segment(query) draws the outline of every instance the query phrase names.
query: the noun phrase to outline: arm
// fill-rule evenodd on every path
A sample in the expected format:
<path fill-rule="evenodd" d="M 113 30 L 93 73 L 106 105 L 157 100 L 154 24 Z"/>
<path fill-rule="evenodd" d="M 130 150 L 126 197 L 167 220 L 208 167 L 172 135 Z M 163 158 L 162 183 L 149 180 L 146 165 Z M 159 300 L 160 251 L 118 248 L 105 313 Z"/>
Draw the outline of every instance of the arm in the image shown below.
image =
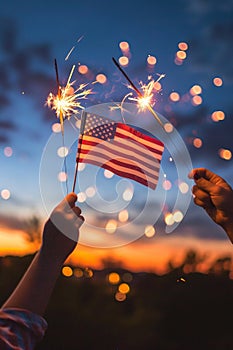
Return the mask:
<path fill-rule="evenodd" d="M 62 266 L 67 257 L 72 253 L 77 244 L 79 233 L 79 228 L 85 219 L 81 216 L 81 210 L 77 207 L 74 206 L 77 199 L 76 194 L 70 193 L 65 198 L 53 211 L 49 219 L 44 226 L 42 245 L 22 279 L 12 294 L 2 307 L 3 308 L 18 308 L 28 310 L 39 315 L 43 315 L 54 287 Z"/>
<path fill-rule="evenodd" d="M 199 206 L 203 207 L 212 220 L 223 228 L 227 234 L 233 244 L 233 191 L 230 185 L 222 178 L 216 174 L 207 169 L 203 168 L 196 168 L 191 171 L 189 177 L 194 179 L 195 183 L 192 190 L 194 197 L 194 203 Z"/>

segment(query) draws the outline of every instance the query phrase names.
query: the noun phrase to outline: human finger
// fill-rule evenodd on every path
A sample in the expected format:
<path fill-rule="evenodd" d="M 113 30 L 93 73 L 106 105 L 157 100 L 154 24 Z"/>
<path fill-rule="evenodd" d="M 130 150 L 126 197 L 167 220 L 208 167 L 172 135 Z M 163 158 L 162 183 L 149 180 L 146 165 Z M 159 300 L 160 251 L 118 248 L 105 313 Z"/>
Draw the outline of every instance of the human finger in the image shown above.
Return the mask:
<path fill-rule="evenodd" d="M 75 205 L 76 200 L 77 202 L 77 196 L 74 192 L 70 192 L 72 193 L 67 194 L 65 198 L 66 202 L 68 203 L 71 208 L 73 208 Z"/>
<path fill-rule="evenodd" d="M 196 183 L 199 182 L 200 179 L 204 179 L 215 185 L 218 185 L 228 189 L 231 189 L 230 185 L 220 176 L 206 168 L 194 168 L 188 175 L 189 178 L 193 178 Z M 208 183 L 206 182 L 204 182 L 204 185 Z"/>
<path fill-rule="evenodd" d="M 72 208 L 72 211 L 77 215 L 75 216 L 80 216 L 81 212 L 82 213 L 81 209 L 77 206 L 76 206 Z"/>

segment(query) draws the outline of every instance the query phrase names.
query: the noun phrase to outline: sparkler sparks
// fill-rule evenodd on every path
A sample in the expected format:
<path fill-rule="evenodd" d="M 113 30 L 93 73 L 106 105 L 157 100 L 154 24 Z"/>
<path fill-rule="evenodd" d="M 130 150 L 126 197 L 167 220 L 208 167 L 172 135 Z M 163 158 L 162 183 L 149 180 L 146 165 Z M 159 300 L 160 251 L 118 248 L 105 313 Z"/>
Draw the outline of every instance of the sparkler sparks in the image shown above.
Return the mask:
<path fill-rule="evenodd" d="M 73 65 L 68 78 L 65 86 L 63 87 L 60 85 L 58 73 L 57 62 L 55 59 L 55 66 L 57 86 L 57 96 L 50 92 L 47 98 L 46 105 L 53 110 L 54 110 L 57 116 L 60 120 L 61 130 L 62 135 L 63 149 L 65 151 L 64 132 L 64 122 L 65 118 L 69 119 L 73 115 L 79 114 L 79 109 L 84 109 L 80 101 L 81 100 L 86 99 L 88 95 L 92 93 L 92 89 L 86 89 L 88 84 L 80 84 L 76 91 L 73 86 L 75 83 L 75 81 L 71 82 L 72 75 L 75 69 L 75 65 Z M 67 174 L 66 159 L 66 155 L 64 151 L 64 160 L 65 174 Z M 68 194 L 68 188 L 67 177 L 65 178 L 67 192 Z M 77 172 L 77 165 L 76 170 Z"/>
<path fill-rule="evenodd" d="M 77 114 L 79 113 L 78 108 L 80 109 L 84 109 L 84 108 L 78 100 L 85 99 L 86 99 L 88 95 L 92 92 L 92 89 L 84 90 L 85 88 L 88 84 L 81 84 L 78 89 L 74 90 L 74 89 L 72 85 L 74 84 L 72 83 L 60 88 L 61 92 L 59 97 L 59 93 L 55 96 L 54 94 L 50 93 L 47 100 L 47 104 L 51 109 L 55 111 L 58 118 L 59 118 L 60 114 L 60 112 L 63 116 L 63 121 L 67 116 L 68 120 L 73 114 Z"/>
<path fill-rule="evenodd" d="M 159 77 L 156 81 L 153 79 L 150 80 L 148 84 L 143 84 L 142 82 L 140 83 L 143 94 L 139 94 L 141 95 L 137 97 L 129 97 L 129 100 L 132 100 L 137 102 L 138 107 L 139 111 L 144 111 L 148 108 L 149 104 L 152 108 L 153 107 L 155 103 L 154 98 L 154 90 L 156 85 L 165 75 L 163 74 L 159 76 Z M 128 87 L 132 89 L 132 87 L 130 86 Z"/>
<path fill-rule="evenodd" d="M 158 82 L 161 78 L 165 76 L 166 75 L 160 75 L 160 76 L 156 82 L 153 80 L 147 85 L 143 85 L 142 87 L 144 94 L 142 94 L 140 90 L 135 86 L 128 76 L 120 66 L 113 56 L 112 60 L 117 67 L 122 73 L 125 77 L 129 83 L 131 88 L 137 93 L 138 97 L 134 99 L 138 102 L 138 106 L 140 110 L 144 110 L 147 108 L 152 114 L 162 127 L 164 127 L 163 124 L 157 114 L 153 109 L 151 105 L 151 101 L 153 97 L 153 95 L 152 91 L 154 87 L 154 84 Z"/>
<path fill-rule="evenodd" d="M 50 92 L 47 99 L 46 104 L 48 107 L 55 111 L 56 115 L 60 120 L 62 133 L 64 133 L 63 122 L 65 118 L 69 119 L 73 115 L 79 114 L 79 109 L 84 109 L 80 101 L 81 100 L 86 99 L 88 95 L 92 93 L 92 89 L 86 89 L 88 84 L 82 84 L 75 90 L 73 86 L 76 81 L 70 82 L 76 65 L 73 65 L 66 84 L 64 87 L 60 86 L 58 78 L 57 70 L 56 61 L 55 62 L 56 73 L 57 77 L 58 91 L 57 96 Z"/>

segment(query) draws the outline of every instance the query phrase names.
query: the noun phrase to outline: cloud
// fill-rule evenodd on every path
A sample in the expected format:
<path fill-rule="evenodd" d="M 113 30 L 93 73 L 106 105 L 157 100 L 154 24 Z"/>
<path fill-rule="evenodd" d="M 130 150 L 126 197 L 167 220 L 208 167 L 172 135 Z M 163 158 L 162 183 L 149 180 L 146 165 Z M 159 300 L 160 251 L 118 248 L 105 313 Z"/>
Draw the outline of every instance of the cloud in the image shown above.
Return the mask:
<path fill-rule="evenodd" d="M 15 125 L 12 121 L 8 120 L 0 120 L 0 144 L 4 144 L 9 143 L 10 139 L 10 137 L 9 132 L 17 130 Z"/>

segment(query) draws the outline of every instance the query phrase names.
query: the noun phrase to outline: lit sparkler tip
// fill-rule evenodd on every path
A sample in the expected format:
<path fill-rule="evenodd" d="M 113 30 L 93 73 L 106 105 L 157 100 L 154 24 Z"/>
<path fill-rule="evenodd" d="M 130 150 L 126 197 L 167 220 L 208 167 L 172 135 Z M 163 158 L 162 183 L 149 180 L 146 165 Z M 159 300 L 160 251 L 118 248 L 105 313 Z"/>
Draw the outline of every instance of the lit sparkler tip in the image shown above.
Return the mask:
<path fill-rule="evenodd" d="M 151 80 L 147 85 L 141 83 L 141 87 L 143 91 L 143 93 L 137 88 L 128 76 L 115 59 L 116 58 L 112 57 L 113 62 L 122 73 L 130 84 L 130 88 L 134 89 L 138 96 L 137 98 L 128 98 L 135 101 L 136 101 L 138 105 L 139 111 L 143 111 L 147 108 L 163 128 L 164 127 L 162 122 L 156 112 L 152 109 L 152 104 L 154 104 L 153 99 L 153 90 L 156 82 L 157 83 L 162 77 L 162 75 L 160 75 L 157 81 Z"/>
<path fill-rule="evenodd" d="M 50 108 L 55 111 L 56 115 L 60 120 L 61 126 L 63 126 L 63 121 L 65 118 L 69 119 L 73 115 L 79 114 L 79 109 L 85 109 L 78 100 L 86 99 L 88 95 L 92 93 L 92 89 L 85 89 L 88 84 L 82 84 L 75 90 L 73 86 L 76 81 L 70 82 L 76 65 L 73 65 L 71 70 L 67 81 L 66 86 L 62 87 L 59 82 L 57 62 L 55 58 L 55 64 L 56 78 L 58 90 L 57 96 L 50 92 L 47 98 L 46 105 Z"/>

